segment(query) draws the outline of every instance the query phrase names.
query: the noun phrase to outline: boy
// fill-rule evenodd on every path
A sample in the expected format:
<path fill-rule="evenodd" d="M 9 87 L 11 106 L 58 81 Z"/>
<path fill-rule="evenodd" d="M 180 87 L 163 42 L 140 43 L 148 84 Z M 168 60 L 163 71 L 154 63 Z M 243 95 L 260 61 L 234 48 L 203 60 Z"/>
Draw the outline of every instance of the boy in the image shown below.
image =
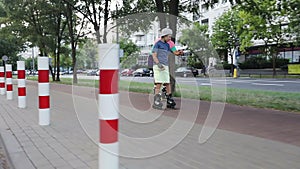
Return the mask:
<path fill-rule="evenodd" d="M 172 51 L 168 42 L 171 40 L 172 30 L 168 28 L 164 28 L 162 31 L 161 38 L 160 40 L 156 42 L 153 48 L 152 53 L 154 63 L 153 68 L 154 76 L 154 80 L 156 85 L 155 90 L 154 103 L 152 107 L 156 109 L 162 109 L 163 103 L 162 105 L 161 99 L 161 95 L 159 94 L 162 84 L 166 84 L 167 96 L 166 94 L 167 100 L 167 107 L 170 108 L 175 108 L 176 104 L 172 98 L 171 92 L 170 81 L 168 64 L 168 56 Z M 179 55 L 181 51 L 175 51 L 174 53 L 175 55 Z"/>

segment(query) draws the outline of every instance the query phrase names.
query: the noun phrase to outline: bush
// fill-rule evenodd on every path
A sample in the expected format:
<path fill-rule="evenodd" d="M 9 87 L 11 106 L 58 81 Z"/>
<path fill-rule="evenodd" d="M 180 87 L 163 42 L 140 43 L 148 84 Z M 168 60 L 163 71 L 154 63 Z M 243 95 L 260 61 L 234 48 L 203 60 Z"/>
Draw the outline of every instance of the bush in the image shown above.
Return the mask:
<path fill-rule="evenodd" d="M 231 69 L 231 64 L 227 63 L 229 62 L 224 62 L 222 63 L 218 63 L 214 66 L 216 70 L 217 69 L 220 70 L 220 69 L 224 69 L 227 70 Z"/>
<path fill-rule="evenodd" d="M 239 67 L 242 69 L 257 69 L 272 68 L 273 66 L 273 61 L 272 59 L 268 60 L 264 57 L 260 56 L 256 57 L 252 57 L 248 59 L 243 63 L 239 63 Z M 275 67 L 278 68 L 279 68 L 284 65 L 288 63 L 288 61 L 287 59 L 277 58 Z"/>
<path fill-rule="evenodd" d="M 202 69 L 203 65 L 202 62 L 195 62 L 192 64 L 188 64 L 188 66 L 193 67 L 197 69 Z"/>
<path fill-rule="evenodd" d="M 276 61 L 276 66 L 277 68 L 286 66 L 289 62 L 289 60 L 288 59 L 278 58 Z"/>

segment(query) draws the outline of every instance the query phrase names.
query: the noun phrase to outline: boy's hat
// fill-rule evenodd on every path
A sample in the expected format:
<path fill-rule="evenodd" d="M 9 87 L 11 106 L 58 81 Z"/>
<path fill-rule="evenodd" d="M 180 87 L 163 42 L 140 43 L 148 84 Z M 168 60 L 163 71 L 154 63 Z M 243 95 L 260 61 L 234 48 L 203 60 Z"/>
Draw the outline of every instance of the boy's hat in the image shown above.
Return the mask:
<path fill-rule="evenodd" d="M 164 28 L 163 30 L 162 28 L 161 37 L 168 35 L 172 35 L 172 30 L 168 28 Z"/>

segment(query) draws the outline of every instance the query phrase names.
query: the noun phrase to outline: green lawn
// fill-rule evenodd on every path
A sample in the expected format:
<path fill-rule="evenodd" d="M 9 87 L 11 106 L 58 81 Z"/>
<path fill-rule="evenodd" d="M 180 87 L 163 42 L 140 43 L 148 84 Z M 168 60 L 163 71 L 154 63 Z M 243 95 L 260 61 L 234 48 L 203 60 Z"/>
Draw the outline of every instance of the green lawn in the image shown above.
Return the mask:
<path fill-rule="evenodd" d="M 225 102 L 232 104 L 250 106 L 261 108 L 266 108 L 287 111 L 296 112 L 300 112 L 300 93 L 277 92 L 271 91 L 252 90 L 242 89 L 224 88 L 220 88 L 208 86 L 202 86 L 198 87 L 186 85 L 177 85 L 177 91 L 174 95 L 177 97 L 190 98 L 195 99 L 199 99 L 208 101 Z M 153 93 L 153 83 L 147 83 L 124 81 L 121 80 L 119 83 L 119 88 L 121 91 L 125 91 L 145 93 Z M 98 80 L 88 80 L 80 79 L 77 85 L 83 86 L 98 87 Z M 72 79 L 65 78 L 61 78 L 61 82 L 54 82 L 57 83 L 71 85 L 72 83 Z M 27 80 L 37 80 L 37 77 L 28 77 Z"/>

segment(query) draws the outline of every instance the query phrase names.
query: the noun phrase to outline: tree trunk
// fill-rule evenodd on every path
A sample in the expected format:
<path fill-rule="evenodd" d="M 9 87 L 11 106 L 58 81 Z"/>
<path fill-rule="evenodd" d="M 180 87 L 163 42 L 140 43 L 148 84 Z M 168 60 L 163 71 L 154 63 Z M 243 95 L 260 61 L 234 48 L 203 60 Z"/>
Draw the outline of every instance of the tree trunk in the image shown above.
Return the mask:
<path fill-rule="evenodd" d="M 63 35 L 64 29 L 65 31 L 66 23 L 62 23 L 61 20 L 61 13 L 59 13 L 57 28 L 57 34 L 56 32 L 57 38 L 57 51 L 55 53 L 56 57 L 55 58 L 55 64 L 54 64 L 56 68 L 56 81 L 60 81 L 60 59 L 61 47 L 61 43 Z M 61 7 L 60 10 L 62 11 Z"/>
<path fill-rule="evenodd" d="M 156 8 L 157 8 L 158 15 L 160 26 L 160 30 L 166 27 L 166 20 L 164 12 L 165 12 L 164 9 L 164 7 L 163 0 L 155 0 L 156 4 Z"/>
<path fill-rule="evenodd" d="M 59 41 L 57 49 L 56 64 L 56 74 L 57 78 L 56 76 L 56 81 L 60 81 L 60 43 Z"/>
<path fill-rule="evenodd" d="M 97 44 L 101 44 L 102 43 L 101 40 L 100 29 L 98 25 L 94 25 L 94 29 L 96 33 Z"/>
<path fill-rule="evenodd" d="M 178 10 L 179 4 L 179 0 L 174 0 L 169 3 L 170 14 L 169 19 L 169 26 L 171 30 L 172 28 L 173 34 L 172 39 L 175 43 L 176 42 L 177 24 L 177 18 L 179 14 L 179 8 Z M 174 92 L 176 92 L 176 87 L 175 70 L 175 55 L 173 55 L 169 58 L 169 62 L 170 80 L 172 94 Z"/>
<path fill-rule="evenodd" d="M 273 78 L 275 78 L 276 74 L 276 64 L 277 56 L 277 52 L 273 52 L 272 56 L 272 60 L 273 74 Z"/>
<path fill-rule="evenodd" d="M 72 61 L 73 75 L 73 84 L 77 84 L 78 83 L 77 72 L 76 63 L 77 65 L 76 52 L 76 46 L 75 45 L 73 46 L 72 44 Z"/>
<path fill-rule="evenodd" d="M 110 0 L 105 0 L 105 4 L 104 15 L 104 28 L 103 39 L 103 43 L 107 43 L 107 25 L 108 21 L 109 17 L 108 19 L 109 15 L 109 4 Z"/>
<path fill-rule="evenodd" d="M 66 15 L 68 26 L 69 34 L 70 38 L 71 50 L 72 61 L 73 73 L 73 84 L 77 84 L 78 82 L 77 75 L 75 71 L 74 73 L 74 69 L 76 65 L 76 38 L 74 33 L 74 29 L 76 29 L 74 25 L 73 11 L 71 6 L 68 3 L 67 6 L 67 17 Z"/>
<path fill-rule="evenodd" d="M 53 73 L 54 75 L 53 81 L 56 81 L 56 77 L 55 76 L 57 72 L 56 68 L 57 62 L 57 54 L 58 53 L 54 52 L 54 65 L 53 63 L 54 67 Z"/>

